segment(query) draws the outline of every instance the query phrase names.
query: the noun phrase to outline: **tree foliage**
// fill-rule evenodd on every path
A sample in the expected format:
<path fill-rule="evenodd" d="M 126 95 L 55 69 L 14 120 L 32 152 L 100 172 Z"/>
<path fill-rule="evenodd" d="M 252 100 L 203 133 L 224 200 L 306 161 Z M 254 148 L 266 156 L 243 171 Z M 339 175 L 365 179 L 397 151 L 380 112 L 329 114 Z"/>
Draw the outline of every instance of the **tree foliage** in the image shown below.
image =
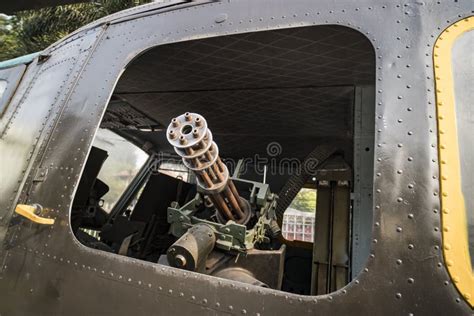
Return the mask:
<path fill-rule="evenodd" d="M 102 17 L 128 8 L 150 2 L 150 0 L 99 0 L 99 1 L 52 7 L 31 11 L 26 11 L 20 12 L 11 17 L 0 15 L 0 61 L 43 50 L 50 45 L 78 28 Z"/>
<path fill-rule="evenodd" d="M 18 24 L 18 17 L 8 17 L 4 15 L 0 15 L 0 60 L 5 60 L 26 54 L 26 52 L 20 46 L 18 42 L 18 28 L 16 27 Z"/>
<path fill-rule="evenodd" d="M 316 208 L 316 200 L 317 196 L 316 191 L 315 189 L 312 189 L 302 188 L 292 202 L 289 207 L 300 211 L 311 212 L 315 212 Z"/>

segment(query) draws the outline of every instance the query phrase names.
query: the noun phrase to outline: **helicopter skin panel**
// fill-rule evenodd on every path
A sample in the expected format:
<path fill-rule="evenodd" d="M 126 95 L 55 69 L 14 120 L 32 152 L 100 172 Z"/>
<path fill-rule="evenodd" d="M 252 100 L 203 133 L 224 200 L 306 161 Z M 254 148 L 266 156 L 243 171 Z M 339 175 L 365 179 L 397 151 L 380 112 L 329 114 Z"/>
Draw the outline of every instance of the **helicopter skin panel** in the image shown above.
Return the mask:
<path fill-rule="evenodd" d="M 120 13 L 120 20 L 94 23 L 58 42 L 41 53 L 49 58 L 31 61 L 0 122 L 0 315 L 114 314 L 119 315 L 147 314 L 166 315 L 358 315 L 371 313 L 375 315 L 472 315 L 472 308 L 459 291 L 446 264 L 443 249 L 446 244 L 441 217 L 440 167 L 437 146 L 438 142 L 433 48 L 440 34 L 454 22 L 471 16 L 472 0 L 446 1 L 340 1 L 284 0 L 231 0 L 152 11 L 162 4 L 150 4 L 146 13 L 141 9 Z M 253 34 L 256 38 L 268 31 L 280 31 L 277 36 L 299 27 L 318 30 L 323 25 L 346 29 L 364 36 L 373 56 L 375 142 L 373 146 L 373 198 L 370 251 L 360 273 L 353 276 L 347 285 L 329 294 L 314 296 L 285 292 L 214 277 L 87 247 L 76 238 L 71 227 L 71 209 L 95 136 L 121 76 L 146 52 L 178 43 L 214 39 L 218 45 L 232 35 Z M 54 219 L 53 225 L 41 225 L 15 213 L 16 204 L 41 205 L 46 212 L 40 216 Z M 257 106 L 230 108 L 243 117 L 255 118 Z M 151 60 L 153 69 L 160 70 L 171 56 L 164 55 Z M 249 41 L 234 41 L 239 52 L 246 52 Z M 240 147 L 255 145 L 253 137 L 244 137 Z M 205 89 L 193 90 L 196 96 L 204 96 Z M 200 60 L 190 58 L 187 62 L 195 66 Z M 220 49 L 210 51 L 218 59 Z M 334 43 L 345 47 L 355 43 Z M 227 144 L 223 142 L 218 145 L 224 150 Z M 285 118 L 291 121 L 291 110 Z M 244 123 L 234 127 L 245 129 Z M 313 53 L 321 53 L 320 46 Z M 150 142 L 143 142 L 145 150 Z M 353 91 L 345 85 L 344 91 Z M 253 56 L 245 56 L 252 62 Z"/>

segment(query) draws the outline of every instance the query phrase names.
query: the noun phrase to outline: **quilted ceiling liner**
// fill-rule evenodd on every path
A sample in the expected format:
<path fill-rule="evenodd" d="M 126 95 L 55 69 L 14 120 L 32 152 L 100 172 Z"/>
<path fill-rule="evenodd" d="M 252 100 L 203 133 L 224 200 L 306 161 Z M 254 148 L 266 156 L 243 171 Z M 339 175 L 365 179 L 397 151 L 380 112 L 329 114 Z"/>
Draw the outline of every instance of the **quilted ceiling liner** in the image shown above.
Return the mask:
<path fill-rule="evenodd" d="M 303 158 L 319 143 L 325 141 L 336 142 L 351 156 L 354 86 L 374 83 L 375 60 L 372 45 L 362 34 L 348 28 L 336 26 L 314 26 L 268 31 L 202 39 L 159 46 L 144 53 L 129 65 L 118 83 L 114 95 L 142 113 L 166 127 L 172 118 L 185 112 L 198 112 L 206 118 L 223 157 L 252 157 L 256 154 L 265 155 L 267 144 L 278 141 L 282 148 L 281 157 Z M 148 132 L 129 129 L 121 133 L 153 144 L 162 151 L 172 152 L 166 141 L 163 131 Z"/>

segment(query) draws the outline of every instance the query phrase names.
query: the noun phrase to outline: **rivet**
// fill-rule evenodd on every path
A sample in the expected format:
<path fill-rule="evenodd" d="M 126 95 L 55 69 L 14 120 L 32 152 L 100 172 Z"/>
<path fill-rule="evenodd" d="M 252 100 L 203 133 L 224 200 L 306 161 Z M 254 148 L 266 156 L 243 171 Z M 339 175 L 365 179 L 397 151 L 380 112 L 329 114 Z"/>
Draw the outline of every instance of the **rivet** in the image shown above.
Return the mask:
<path fill-rule="evenodd" d="M 414 245 L 413 244 L 409 244 L 408 247 L 408 249 L 412 250 L 414 247 Z"/>
<path fill-rule="evenodd" d="M 413 284 L 414 283 L 414 279 L 412 278 L 408 278 L 408 280 L 407 280 L 409 284 Z"/>
<path fill-rule="evenodd" d="M 224 14 L 219 14 L 215 19 L 215 23 L 221 23 L 225 21 L 226 19 L 227 21 L 227 14 L 223 13 Z"/>
<path fill-rule="evenodd" d="M 402 232 L 402 228 L 401 227 L 397 227 L 396 231 L 398 232 Z"/>
<path fill-rule="evenodd" d="M 396 293 L 396 297 L 397 299 L 401 299 L 402 298 L 402 294 L 400 293 Z"/>

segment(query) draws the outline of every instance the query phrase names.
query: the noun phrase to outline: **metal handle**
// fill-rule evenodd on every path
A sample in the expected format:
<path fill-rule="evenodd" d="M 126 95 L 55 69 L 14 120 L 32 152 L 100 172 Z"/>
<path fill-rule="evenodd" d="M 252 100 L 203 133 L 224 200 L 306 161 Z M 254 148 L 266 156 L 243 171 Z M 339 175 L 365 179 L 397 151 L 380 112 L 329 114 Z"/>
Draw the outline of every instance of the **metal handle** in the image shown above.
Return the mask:
<path fill-rule="evenodd" d="M 42 208 L 40 205 L 36 204 L 30 205 L 22 204 L 18 204 L 15 209 L 15 212 L 20 215 L 36 223 L 46 225 L 53 225 L 55 221 L 54 219 L 42 217 L 38 215 L 42 213 Z"/>

